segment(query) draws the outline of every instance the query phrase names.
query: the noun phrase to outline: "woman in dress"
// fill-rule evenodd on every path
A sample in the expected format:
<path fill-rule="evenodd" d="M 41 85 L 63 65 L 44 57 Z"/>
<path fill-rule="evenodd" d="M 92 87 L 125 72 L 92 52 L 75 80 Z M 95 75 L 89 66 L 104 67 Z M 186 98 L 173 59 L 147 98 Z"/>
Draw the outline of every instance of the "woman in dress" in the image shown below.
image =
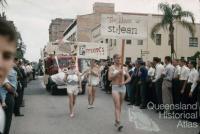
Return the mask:
<path fill-rule="evenodd" d="M 76 98 L 79 92 L 82 92 L 81 81 L 80 74 L 78 70 L 76 68 L 75 62 L 73 61 L 72 60 L 69 66 L 69 70 L 66 72 L 67 84 L 67 90 L 69 98 L 69 102 L 70 116 L 72 119 L 74 116 L 75 106 L 76 102 Z"/>
<path fill-rule="evenodd" d="M 124 96 L 126 92 L 126 88 L 125 84 L 127 84 L 131 79 L 129 74 L 127 70 L 128 69 L 125 69 L 121 63 L 121 58 L 119 54 L 115 54 L 113 57 L 114 63 L 109 69 L 109 76 L 108 76 L 110 81 L 112 81 L 112 93 L 115 109 L 115 125 L 120 132 L 123 127 L 120 122 L 121 112 L 122 104 L 124 97 Z"/>

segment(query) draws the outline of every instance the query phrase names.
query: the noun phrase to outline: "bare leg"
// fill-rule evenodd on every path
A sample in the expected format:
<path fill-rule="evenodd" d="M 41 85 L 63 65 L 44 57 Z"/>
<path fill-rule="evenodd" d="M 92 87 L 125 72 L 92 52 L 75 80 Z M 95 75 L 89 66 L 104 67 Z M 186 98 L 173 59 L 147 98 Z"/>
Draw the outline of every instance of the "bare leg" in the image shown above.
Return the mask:
<path fill-rule="evenodd" d="M 76 95 L 73 95 L 73 103 L 72 114 L 74 114 L 76 101 Z"/>
<path fill-rule="evenodd" d="M 125 94 L 124 96 L 124 93 L 120 93 L 120 114 L 121 116 L 121 111 L 124 98 Z"/>
<path fill-rule="evenodd" d="M 92 87 L 92 100 L 91 104 L 92 106 L 95 100 L 95 96 L 96 92 L 95 87 Z"/>
<path fill-rule="evenodd" d="M 112 92 L 113 99 L 115 108 L 115 120 L 116 122 L 120 122 L 120 96 L 118 92 Z"/>
<path fill-rule="evenodd" d="M 91 101 L 92 93 L 92 86 L 88 86 L 88 104 L 91 105 Z"/>
<path fill-rule="evenodd" d="M 71 94 L 67 95 L 69 96 L 69 104 L 70 114 L 72 114 L 73 110 L 73 95 Z"/>

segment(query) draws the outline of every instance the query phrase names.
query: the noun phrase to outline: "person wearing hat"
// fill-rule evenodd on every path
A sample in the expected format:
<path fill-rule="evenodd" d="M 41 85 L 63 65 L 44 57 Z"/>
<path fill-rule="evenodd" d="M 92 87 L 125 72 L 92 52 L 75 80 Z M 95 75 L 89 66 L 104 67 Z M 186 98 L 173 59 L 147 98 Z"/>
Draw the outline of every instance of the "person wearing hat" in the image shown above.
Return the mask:
<path fill-rule="evenodd" d="M 140 94 L 139 96 L 141 104 L 140 105 L 140 109 L 144 109 L 146 108 L 147 100 L 147 86 L 148 72 L 147 68 L 145 66 L 145 62 L 144 62 L 141 60 L 138 62 L 140 67 L 139 70 L 139 74 L 138 74 L 140 79 L 139 83 L 137 84 L 139 84 L 139 88 Z"/>
<path fill-rule="evenodd" d="M 136 60 L 134 64 L 134 68 L 132 73 L 131 76 L 131 81 L 129 82 L 130 84 L 131 89 L 130 90 L 130 103 L 127 105 L 134 105 L 139 106 L 139 102 L 137 101 L 137 97 L 139 93 L 138 90 L 139 92 L 139 87 L 138 83 L 140 79 L 139 74 L 138 76 L 139 72 L 139 67 L 140 67 L 138 63 L 138 60 Z"/>

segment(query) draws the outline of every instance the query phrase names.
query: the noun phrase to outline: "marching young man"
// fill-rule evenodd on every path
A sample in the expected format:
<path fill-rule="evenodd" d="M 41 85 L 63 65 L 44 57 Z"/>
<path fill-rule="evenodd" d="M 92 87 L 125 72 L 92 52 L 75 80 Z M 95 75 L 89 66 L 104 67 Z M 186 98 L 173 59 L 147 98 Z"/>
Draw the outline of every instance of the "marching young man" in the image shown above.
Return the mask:
<path fill-rule="evenodd" d="M 120 132 L 123 127 L 120 122 L 121 112 L 122 104 L 126 90 L 125 84 L 127 84 L 131 79 L 127 70 L 123 68 L 123 64 L 121 62 L 121 56 L 119 54 L 115 54 L 113 57 L 114 63 L 115 64 L 111 66 L 109 70 L 109 74 L 108 76 L 110 81 L 112 81 L 112 93 L 115 109 L 115 125 L 117 128 Z"/>

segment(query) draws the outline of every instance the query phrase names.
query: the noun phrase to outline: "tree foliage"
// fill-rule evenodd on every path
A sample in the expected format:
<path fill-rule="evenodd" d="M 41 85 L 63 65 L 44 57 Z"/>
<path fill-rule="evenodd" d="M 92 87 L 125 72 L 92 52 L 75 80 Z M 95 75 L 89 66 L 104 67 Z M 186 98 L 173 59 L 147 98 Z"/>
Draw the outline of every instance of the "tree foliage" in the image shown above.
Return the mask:
<path fill-rule="evenodd" d="M 160 9 L 163 14 L 162 21 L 154 25 L 151 31 L 151 37 L 154 41 L 156 33 L 161 29 L 168 30 L 169 32 L 169 42 L 168 42 L 171 47 L 171 55 L 173 59 L 174 57 L 175 52 L 174 47 L 174 28 L 175 30 L 174 24 L 176 23 L 182 26 L 190 32 L 191 36 L 194 36 L 195 34 L 195 19 L 193 13 L 188 11 L 184 11 L 180 5 L 178 4 L 173 4 L 171 5 L 167 3 L 161 3 L 158 5 L 159 11 Z"/>

